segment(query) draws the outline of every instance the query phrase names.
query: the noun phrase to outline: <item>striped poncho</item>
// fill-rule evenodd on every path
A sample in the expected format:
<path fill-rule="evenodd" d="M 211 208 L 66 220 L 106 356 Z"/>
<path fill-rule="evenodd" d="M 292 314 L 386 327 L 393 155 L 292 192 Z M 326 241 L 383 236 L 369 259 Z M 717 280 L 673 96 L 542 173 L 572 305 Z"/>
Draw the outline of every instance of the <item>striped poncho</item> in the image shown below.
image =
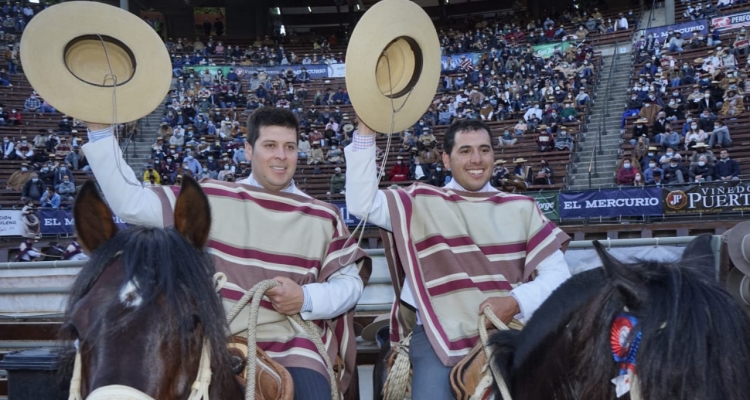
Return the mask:
<path fill-rule="evenodd" d="M 226 306 L 232 306 L 244 293 L 258 282 L 280 276 L 289 278 L 301 285 L 317 282 L 324 282 L 334 273 L 349 264 L 356 263 L 365 285 L 371 270 L 370 260 L 350 236 L 337 208 L 327 203 L 295 194 L 269 192 L 263 189 L 243 184 L 204 179 L 200 183 L 209 200 L 213 221 L 207 248 L 217 270 L 226 274 L 228 282 L 220 292 Z M 277 362 L 286 367 L 301 367 L 315 370 L 328 377 L 324 364 L 314 345 L 306 336 L 303 330 L 284 315 L 277 313 L 269 301 L 262 300 L 257 331 L 258 346 Z M 347 388 L 355 365 L 356 349 L 352 310 L 335 319 L 315 322 L 321 329 L 322 338 L 332 361 L 339 355 L 347 368 L 340 381 L 343 391 Z M 173 210 L 180 187 L 175 186 L 152 187 L 161 200 L 165 227 L 173 225 Z M 247 311 L 243 311 L 230 327 L 231 334 L 245 336 L 247 328 Z"/>
<path fill-rule="evenodd" d="M 460 192 L 418 183 L 406 189 L 384 190 L 391 216 L 392 232 L 382 231 L 389 265 L 397 298 L 391 311 L 391 342 L 398 342 L 409 334 L 411 327 L 398 297 L 407 275 L 412 285 L 413 292 L 428 339 L 444 365 L 453 366 L 468 353 L 478 339 L 477 323 L 480 304 L 489 297 L 507 296 L 514 287 L 531 280 L 538 264 L 560 248 L 570 238 L 544 216 L 532 197 L 499 192 L 483 193 Z"/>

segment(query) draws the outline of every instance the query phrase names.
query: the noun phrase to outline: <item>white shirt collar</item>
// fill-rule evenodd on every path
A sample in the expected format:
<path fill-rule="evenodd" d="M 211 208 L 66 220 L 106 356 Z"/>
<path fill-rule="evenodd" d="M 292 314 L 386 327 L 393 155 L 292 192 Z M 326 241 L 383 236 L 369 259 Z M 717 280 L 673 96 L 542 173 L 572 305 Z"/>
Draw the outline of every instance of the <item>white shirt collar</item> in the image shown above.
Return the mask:
<path fill-rule="evenodd" d="M 464 188 L 454 179 L 453 179 L 443 187 L 452 190 L 473 193 L 478 193 L 497 192 L 499 191 L 487 182 L 480 190 L 476 191 L 470 191 Z"/>
<path fill-rule="evenodd" d="M 294 180 L 291 180 L 290 185 L 286 188 L 280 192 L 295 194 L 304 196 L 309 197 L 307 194 L 297 189 Z M 252 172 L 250 176 L 238 182 L 245 184 L 255 187 L 259 188 L 263 188 L 261 184 L 254 178 L 254 174 Z"/>

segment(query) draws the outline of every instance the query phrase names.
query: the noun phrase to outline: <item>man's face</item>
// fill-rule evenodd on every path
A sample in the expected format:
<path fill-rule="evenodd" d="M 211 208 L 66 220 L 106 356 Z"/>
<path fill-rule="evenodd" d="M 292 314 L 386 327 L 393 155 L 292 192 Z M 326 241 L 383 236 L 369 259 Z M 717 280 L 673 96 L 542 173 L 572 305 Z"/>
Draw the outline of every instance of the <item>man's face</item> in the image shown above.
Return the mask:
<path fill-rule="evenodd" d="M 249 142 L 245 142 L 245 156 L 250 161 L 254 177 L 264 188 L 270 191 L 280 191 L 288 187 L 295 172 L 298 157 L 297 140 L 297 133 L 294 129 L 277 126 L 265 126 L 260 128 L 260 133 L 254 147 Z"/>
<path fill-rule="evenodd" d="M 458 132 L 455 136 L 455 143 L 452 151 L 450 155 L 443 153 L 443 162 L 446 167 L 451 169 L 454 179 L 464 188 L 470 191 L 476 191 L 481 189 L 491 179 L 494 160 L 494 154 L 489 134 L 484 130 Z"/>

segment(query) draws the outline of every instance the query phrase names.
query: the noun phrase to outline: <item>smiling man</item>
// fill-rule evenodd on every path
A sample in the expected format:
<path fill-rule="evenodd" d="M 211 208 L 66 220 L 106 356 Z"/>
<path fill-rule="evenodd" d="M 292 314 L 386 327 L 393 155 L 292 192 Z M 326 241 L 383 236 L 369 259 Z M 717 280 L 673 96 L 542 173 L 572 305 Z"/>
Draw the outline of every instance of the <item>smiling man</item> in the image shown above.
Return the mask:
<path fill-rule="evenodd" d="M 356 348 L 352 320 L 353 312 L 370 272 L 370 264 L 364 252 L 352 241 L 336 207 L 311 198 L 296 187 L 292 179 L 297 166 L 299 125 L 291 111 L 265 106 L 249 116 L 245 154 L 252 167 L 250 177 L 234 183 L 205 179 L 200 182 L 211 204 L 212 226 L 207 249 L 218 271 L 226 273 L 228 283 L 220 292 L 227 304 L 237 300 L 256 283 L 272 278 L 283 284 L 266 292 L 270 305 L 262 305 L 257 330 L 258 347 L 289 370 L 295 387 L 295 399 L 330 399 L 330 385 L 325 367 L 312 342 L 285 316 L 300 313 L 303 319 L 317 321 L 326 339 L 331 360 L 340 355 L 346 366 L 340 382 L 342 391 L 346 390 L 355 366 Z M 117 216 L 129 223 L 149 226 L 168 227 L 174 224 L 173 210 L 179 190 L 177 186 L 140 187 L 132 170 L 126 165 L 110 126 L 89 124 L 89 141 L 84 147 L 89 163 L 110 206 Z M 230 328 L 232 334 L 245 336 L 247 325 L 238 319 Z"/>
<path fill-rule="evenodd" d="M 404 189 L 378 190 L 376 180 L 375 133 L 361 122 L 351 144 L 346 148 L 347 182 L 346 200 L 349 212 L 361 218 L 369 213 L 368 221 L 382 228 L 394 289 L 398 295 L 391 312 L 391 342 L 398 342 L 411 333 L 409 355 L 412 366 L 412 400 L 438 400 L 455 398 L 451 393 L 449 375 L 451 368 L 468 353 L 478 339 L 477 325 L 480 311 L 489 305 L 494 313 L 508 325 L 514 317 L 524 323 L 551 293 L 571 275 L 560 249 L 570 238 L 542 215 L 533 198 L 500 192 L 489 184 L 495 161 L 490 127 L 478 120 L 462 120 L 451 125 L 444 135 L 442 162 L 455 178 L 441 189 L 421 182 Z"/>

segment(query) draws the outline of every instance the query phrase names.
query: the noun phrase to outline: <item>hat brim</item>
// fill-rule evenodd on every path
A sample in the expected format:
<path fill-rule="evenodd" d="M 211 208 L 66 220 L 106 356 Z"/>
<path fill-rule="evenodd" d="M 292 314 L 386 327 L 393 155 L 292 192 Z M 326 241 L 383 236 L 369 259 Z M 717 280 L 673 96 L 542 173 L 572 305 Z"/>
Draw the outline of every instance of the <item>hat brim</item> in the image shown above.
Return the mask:
<path fill-rule="evenodd" d="M 750 305 L 747 304 L 750 302 L 750 278 L 738 269 L 734 268 L 728 273 L 725 284 L 727 290 L 746 312 L 750 313 Z"/>
<path fill-rule="evenodd" d="M 162 41 L 154 30 L 137 16 L 119 8 L 100 3 L 85 1 L 71 1 L 52 6 L 38 14 L 30 22 L 21 39 L 20 54 L 25 75 L 35 90 L 48 102 L 59 111 L 87 122 L 110 124 L 114 122 L 127 122 L 136 120 L 150 113 L 159 106 L 168 92 L 171 82 L 172 70 L 169 55 Z M 76 39 L 91 35 L 99 35 L 103 38 L 109 37 L 117 40 L 129 51 L 134 62 L 133 77 L 119 77 L 116 92 L 111 84 L 103 85 L 106 73 L 102 73 L 102 84 L 88 83 L 75 76 L 65 64 L 65 48 Z M 112 64 L 122 61 L 110 52 Z M 113 100 L 113 93 L 116 93 L 116 116 Z"/>
<path fill-rule="evenodd" d="M 389 314 L 382 314 L 374 319 L 374 321 L 362 329 L 361 336 L 363 340 L 368 341 L 376 341 L 377 332 L 381 329 L 390 325 L 390 318 Z"/>
<path fill-rule="evenodd" d="M 437 34 L 430 18 L 420 6 L 408 0 L 384 0 L 374 5 L 362 16 L 352 35 L 347 48 L 346 84 L 351 102 L 360 118 L 367 126 L 376 131 L 385 133 L 402 131 L 411 126 L 422 117 L 434 98 L 439 83 L 441 66 L 440 46 Z M 391 80 L 395 83 L 408 78 L 409 70 L 413 68 L 414 74 L 406 86 L 411 86 L 411 90 L 403 91 L 389 97 L 380 90 L 376 72 L 380 63 L 380 68 L 388 68 L 388 63 L 385 59 L 381 60 L 382 51 L 398 38 L 404 38 L 421 53 L 421 57 L 414 57 L 408 46 L 400 46 L 393 51 L 400 56 L 389 61 L 392 73 Z M 393 127 L 391 123 L 391 115 L 393 115 Z M 394 108 L 400 111 L 393 113 Z"/>
<path fill-rule="evenodd" d="M 742 243 L 745 235 L 750 234 L 750 221 L 746 221 L 736 225 L 730 230 L 725 233 L 726 237 L 727 249 L 732 264 L 743 273 L 750 276 L 750 262 L 746 260 L 742 253 Z"/>

